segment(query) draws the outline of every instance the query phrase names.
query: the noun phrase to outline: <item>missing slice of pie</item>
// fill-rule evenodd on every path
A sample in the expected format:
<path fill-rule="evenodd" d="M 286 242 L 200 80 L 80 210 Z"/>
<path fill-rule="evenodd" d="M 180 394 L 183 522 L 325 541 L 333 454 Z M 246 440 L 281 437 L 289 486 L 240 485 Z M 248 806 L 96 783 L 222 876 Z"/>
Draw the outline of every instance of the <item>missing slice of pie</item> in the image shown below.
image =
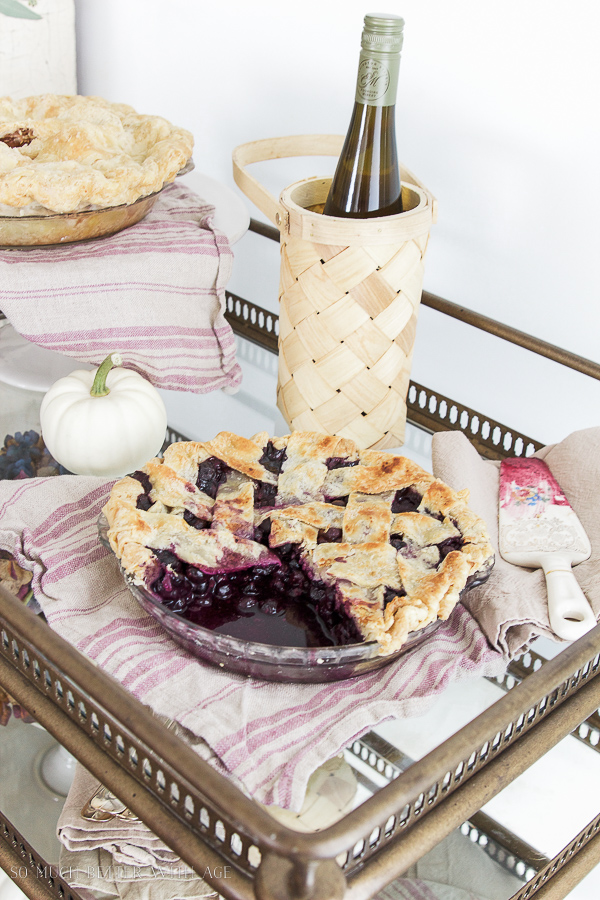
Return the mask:
<path fill-rule="evenodd" d="M 468 490 L 454 491 L 408 458 L 384 452 L 359 450 L 351 440 L 322 434 L 297 432 L 274 439 L 262 432 L 249 439 L 223 431 L 209 442 L 176 442 L 167 448 L 163 458 L 150 460 L 143 469 L 115 483 L 105 509 L 109 541 L 127 577 L 175 613 L 200 626 L 250 640 L 281 646 L 330 646 L 376 641 L 383 656 L 399 650 L 411 634 L 450 614 L 465 589 L 487 578 L 495 560 L 484 521 L 468 508 Z"/>

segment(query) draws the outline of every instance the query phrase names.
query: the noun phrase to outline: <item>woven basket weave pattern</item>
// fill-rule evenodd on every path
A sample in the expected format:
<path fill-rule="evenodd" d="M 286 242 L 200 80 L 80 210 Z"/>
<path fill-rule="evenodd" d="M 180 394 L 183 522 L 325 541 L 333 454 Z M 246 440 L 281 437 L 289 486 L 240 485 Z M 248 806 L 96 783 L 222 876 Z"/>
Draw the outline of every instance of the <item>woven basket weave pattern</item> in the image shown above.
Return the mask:
<path fill-rule="evenodd" d="M 334 247 L 283 236 L 281 247 L 278 406 L 292 430 L 322 431 L 353 439 L 359 446 L 380 449 L 400 446 L 404 440 L 407 393 L 428 238 L 426 234 L 400 245 Z"/>
<path fill-rule="evenodd" d="M 312 176 L 284 189 L 278 201 L 245 168 L 251 163 L 294 156 L 340 155 L 344 135 L 299 135 L 251 142 L 235 148 L 233 156 L 234 179 L 247 196 L 279 227 L 281 247 L 280 289 L 278 406 L 291 430 L 318 431 L 349 438 L 362 448 L 384 449 L 402 446 L 404 439 L 407 397 L 429 231 L 437 216 L 436 199 L 413 174 L 401 166 L 403 213 L 385 218 L 354 219 L 320 216 L 332 179 Z"/>

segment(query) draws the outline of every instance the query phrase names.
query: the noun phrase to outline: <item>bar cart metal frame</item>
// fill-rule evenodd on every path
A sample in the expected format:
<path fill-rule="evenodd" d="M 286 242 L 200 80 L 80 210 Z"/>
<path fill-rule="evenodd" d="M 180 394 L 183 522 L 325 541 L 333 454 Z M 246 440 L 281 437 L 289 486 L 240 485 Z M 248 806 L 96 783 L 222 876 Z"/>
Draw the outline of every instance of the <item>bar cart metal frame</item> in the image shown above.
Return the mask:
<path fill-rule="evenodd" d="M 227 900 L 342 900 L 368 900 L 457 827 L 481 814 L 480 808 L 568 734 L 575 733 L 582 740 L 599 728 L 600 694 L 600 625 L 537 668 L 516 661 L 505 678 L 506 694 L 431 753 L 402 770 L 397 752 L 375 735 L 365 735 L 349 749 L 389 783 L 331 827 L 315 833 L 300 833 L 283 826 L 198 756 L 116 681 L 90 662 L 6 591 L 0 590 L 0 684 L 73 755 Z M 498 459 L 510 454 L 524 455 L 541 446 L 538 442 L 419 384 L 410 383 L 408 419 L 427 431 L 462 429 L 483 456 Z M 600 813 L 553 859 L 538 858 L 535 875 L 515 894 L 513 900 L 563 898 L 600 859 Z M 14 879 L 33 900 L 78 898 L 77 894 L 0 813 L 0 866 L 19 875 Z M 422 303 L 599 380 L 600 366 L 425 292 Z M 236 333 L 270 352 L 277 353 L 277 316 L 229 293 L 227 317 Z M 277 230 L 252 220 L 250 230 L 278 240 Z M 169 432 L 168 443 L 182 436 Z"/>

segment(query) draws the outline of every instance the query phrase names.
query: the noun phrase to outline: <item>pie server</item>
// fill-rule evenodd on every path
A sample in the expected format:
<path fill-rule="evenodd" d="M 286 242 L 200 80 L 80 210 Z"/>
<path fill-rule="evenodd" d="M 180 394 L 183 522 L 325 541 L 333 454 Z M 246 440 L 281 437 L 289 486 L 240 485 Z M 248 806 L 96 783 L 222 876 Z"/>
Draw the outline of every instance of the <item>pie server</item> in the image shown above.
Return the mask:
<path fill-rule="evenodd" d="M 580 637 L 596 625 L 595 616 L 570 567 L 589 558 L 591 554 L 591 544 L 579 520 L 547 465 L 541 460 L 530 458 L 511 458 L 502 460 L 500 470 L 499 514 L 499 552 L 508 563 L 531 568 L 543 568 L 546 577 L 549 617 L 552 629 L 561 638 L 572 641 Z"/>

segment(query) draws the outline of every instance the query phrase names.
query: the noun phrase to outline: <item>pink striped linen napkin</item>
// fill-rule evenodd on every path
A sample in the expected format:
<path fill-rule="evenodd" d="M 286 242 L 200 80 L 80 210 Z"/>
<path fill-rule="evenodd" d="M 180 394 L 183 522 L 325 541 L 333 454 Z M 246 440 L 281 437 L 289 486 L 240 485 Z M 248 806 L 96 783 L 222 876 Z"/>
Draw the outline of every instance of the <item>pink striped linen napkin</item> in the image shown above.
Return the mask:
<path fill-rule="evenodd" d="M 236 359 L 233 334 L 224 317 L 225 301 L 224 290 L 231 273 L 233 256 L 227 237 L 213 226 L 213 209 L 188 188 L 176 183 L 166 186 L 147 218 L 113 236 L 87 242 L 41 249 L 12 249 L 0 251 L 0 307 L 14 328 L 27 340 L 85 363 L 98 364 L 111 352 L 121 352 L 127 367 L 137 370 L 159 388 L 204 393 L 218 389 L 234 392 L 241 382 L 242 374 Z"/>
<path fill-rule="evenodd" d="M 387 668 L 358 678 L 322 685 L 276 684 L 239 676 L 199 662 L 171 640 L 154 619 L 147 615 L 124 584 L 114 556 L 99 543 L 96 522 L 113 483 L 95 477 L 57 476 L 51 478 L 0 482 L 0 547 L 13 552 L 19 565 L 33 572 L 32 586 L 51 627 L 111 675 L 158 714 L 172 718 L 205 742 L 194 748 L 261 802 L 299 811 L 311 773 L 362 734 L 385 719 L 422 714 L 451 681 L 470 676 L 499 675 L 507 661 L 499 651 L 492 649 L 472 616 L 461 606 L 431 637 L 426 646 L 415 649 Z"/>

